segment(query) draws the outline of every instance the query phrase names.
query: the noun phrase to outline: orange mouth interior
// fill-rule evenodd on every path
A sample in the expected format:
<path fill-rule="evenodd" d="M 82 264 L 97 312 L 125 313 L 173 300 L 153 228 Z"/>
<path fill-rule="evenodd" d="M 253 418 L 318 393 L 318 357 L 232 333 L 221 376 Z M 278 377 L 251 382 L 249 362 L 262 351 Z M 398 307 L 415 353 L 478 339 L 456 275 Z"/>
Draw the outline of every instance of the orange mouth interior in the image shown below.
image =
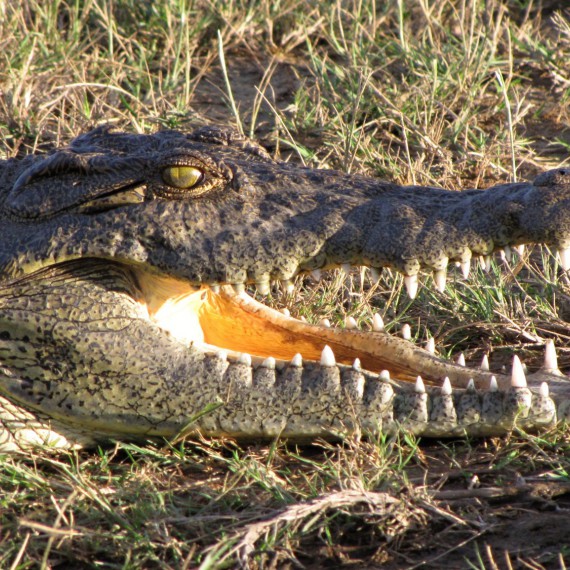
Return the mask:
<path fill-rule="evenodd" d="M 377 373 L 388 369 L 393 378 L 406 381 L 414 381 L 419 373 L 428 381 L 440 381 L 442 376 L 442 366 L 451 368 L 448 375 L 456 379 L 458 367 L 464 377 L 466 369 L 440 360 L 412 343 L 385 333 L 366 330 L 351 330 L 313 325 L 285 315 L 258 302 L 245 293 L 238 294 L 229 286 L 223 286 L 218 294 L 207 288 L 196 290 L 179 281 L 146 274 L 137 278 L 151 319 L 162 328 L 169 331 L 182 342 L 193 343 L 207 351 L 226 350 L 231 357 L 245 352 L 251 355 L 255 364 L 270 356 L 279 361 L 288 362 L 299 352 L 304 361 L 320 361 L 323 348 L 327 345 L 332 349 L 337 363 L 352 365 L 357 357 L 364 369 Z"/>

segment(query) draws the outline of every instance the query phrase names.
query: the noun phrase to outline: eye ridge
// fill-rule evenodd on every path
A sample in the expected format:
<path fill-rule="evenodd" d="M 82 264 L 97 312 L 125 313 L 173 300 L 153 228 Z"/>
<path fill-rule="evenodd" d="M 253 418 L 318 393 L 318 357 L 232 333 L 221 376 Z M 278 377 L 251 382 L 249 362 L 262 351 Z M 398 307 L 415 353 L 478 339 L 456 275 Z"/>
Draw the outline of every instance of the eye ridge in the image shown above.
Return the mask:
<path fill-rule="evenodd" d="M 163 182 L 172 188 L 183 190 L 195 188 L 205 181 L 205 174 L 203 170 L 193 165 L 184 165 L 174 164 L 164 167 L 161 172 L 161 175 Z"/>

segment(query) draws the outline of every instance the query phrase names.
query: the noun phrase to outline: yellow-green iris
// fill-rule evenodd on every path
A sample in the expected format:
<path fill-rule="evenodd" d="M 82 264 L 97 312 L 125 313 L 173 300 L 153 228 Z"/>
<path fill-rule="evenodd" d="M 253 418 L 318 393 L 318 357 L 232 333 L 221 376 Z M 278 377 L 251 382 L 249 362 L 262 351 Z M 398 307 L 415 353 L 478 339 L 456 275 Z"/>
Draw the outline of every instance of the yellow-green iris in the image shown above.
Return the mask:
<path fill-rule="evenodd" d="M 193 187 L 201 181 L 203 176 L 202 171 L 195 167 L 182 165 L 180 166 L 170 166 L 163 169 L 162 174 L 163 181 L 169 186 L 180 189 L 188 189 Z"/>

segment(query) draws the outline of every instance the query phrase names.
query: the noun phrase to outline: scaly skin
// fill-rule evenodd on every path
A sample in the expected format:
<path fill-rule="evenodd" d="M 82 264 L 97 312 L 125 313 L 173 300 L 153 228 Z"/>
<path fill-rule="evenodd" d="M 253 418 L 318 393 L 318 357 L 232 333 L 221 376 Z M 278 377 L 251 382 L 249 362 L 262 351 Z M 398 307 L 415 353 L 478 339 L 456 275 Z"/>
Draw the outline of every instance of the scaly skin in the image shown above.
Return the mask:
<path fill-rule="evenodd" d="M 263 149 L 227 130 L 203 129 L 190 135 L 169 131 L 150 136 L 115 133 L 99 128 L 53 154 L 0 163 L 0 213 L 4 230 L 0 239 L 0 450 L 13 450 L 43 442 L 65 448 L 120 438 L 172 437 L 181 431 L 249 438 L 285 437 L 299 440 L 338 437 L 349 431 L 392 432 L 400 426 L 425 436 L 501 434 L 516 421 L 529 430 L 567 419 L 569 388 L 552 363 L 533 380 L 538 387 L 531 391 L 518 371 L 512 379 L 498 376 L 498 391 L 489 372 L 449 364 L 407 342 L 376 331 L 338 330 L 308 325 L 261 306 L 242 292 L 244 283 L 253 283 L 264 293 L 275 279 L 287 286 L 297 273 L 342 265 L 390 266 L 406 274 L 411 294 L 419 268 L 436 271 L 436 280 L 441 287 L 448 261 L 459 261 L 466 274 L 472 255 L 488 255 L 500 248 L 528 243 L 546 243 L 558 249 L 563 266 L 570 262 L 570 175 L 564 168 L 544 173 L 532 183 L 508 184 L 482 191 L 451 192 L 436 188 L 402 187 L 369 178 L 301 168 L 272 161 Z M 420 375 L 431 383 L 450 377 L 440 390 L 405 384 Z M 190 166 L 195 169 L 185 188 L 175 188 L 173 179 Z M 389 369 L 393 381 L 376 372 Z"/>

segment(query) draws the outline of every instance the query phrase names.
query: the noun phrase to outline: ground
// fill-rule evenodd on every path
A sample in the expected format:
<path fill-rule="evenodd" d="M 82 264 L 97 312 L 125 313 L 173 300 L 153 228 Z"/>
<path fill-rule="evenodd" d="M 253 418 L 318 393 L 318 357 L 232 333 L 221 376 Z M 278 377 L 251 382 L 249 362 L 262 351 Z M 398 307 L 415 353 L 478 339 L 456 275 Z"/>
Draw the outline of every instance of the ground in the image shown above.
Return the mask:
<path fill-rule="evenodd" d="M 459 189 L 530 177 L 549 167 L 568 163 L 570 144 L 570 11 L 560 3 L 499 0 L 488 2 L 367 1 L 223 2 L 104 0 L 77 2 L 28 0 L 0 5 L 0 155 L 7 157 L 49 149 L 104 121 L 140 133 L 167 127 L 188 129 L 208 123 L 231 124 L 260 141 L 280 159 L 384 177 L 403 184 L 430 184 Z M 289 568 L 565 568 L 570 560 L 570 434 L 563 428 L 550 433 L 468 441 L 418 441 L 408 436 L 297 448 L 284 444 L 241 446 L 231 441 L 154 442 L 54 455 L 43 451 L 23 456 L 0 456 L 0 568 L 222 568 L 226 567 Z M 440 354 L 454 358 L 461 350 L 473 364 L 486 353 L 497 371 L 517 352 L 532 370 L 540 365 L 545 338 L 555 338 L 562 368 L 570 368 L 570 287 L 547 248 L 535 248 L 509 264 L 495 259 L 489 274 L 477 269 L 467 282 L 453 274 L 444 295 L 435 291 L 426 275 L 416 301 L 408 301 L 399 276 L 387 275 L 375 286 L 358 274 L 331 273 L 320 283 L 300 279 L 290 297 L 275 291 L 269 302 L 315 321 L 327 317 L 337 324 L 350 314 L 363 325 L 379 310 L 393 333 L 407 322 L 420 344 L 433 335 Z"/>

